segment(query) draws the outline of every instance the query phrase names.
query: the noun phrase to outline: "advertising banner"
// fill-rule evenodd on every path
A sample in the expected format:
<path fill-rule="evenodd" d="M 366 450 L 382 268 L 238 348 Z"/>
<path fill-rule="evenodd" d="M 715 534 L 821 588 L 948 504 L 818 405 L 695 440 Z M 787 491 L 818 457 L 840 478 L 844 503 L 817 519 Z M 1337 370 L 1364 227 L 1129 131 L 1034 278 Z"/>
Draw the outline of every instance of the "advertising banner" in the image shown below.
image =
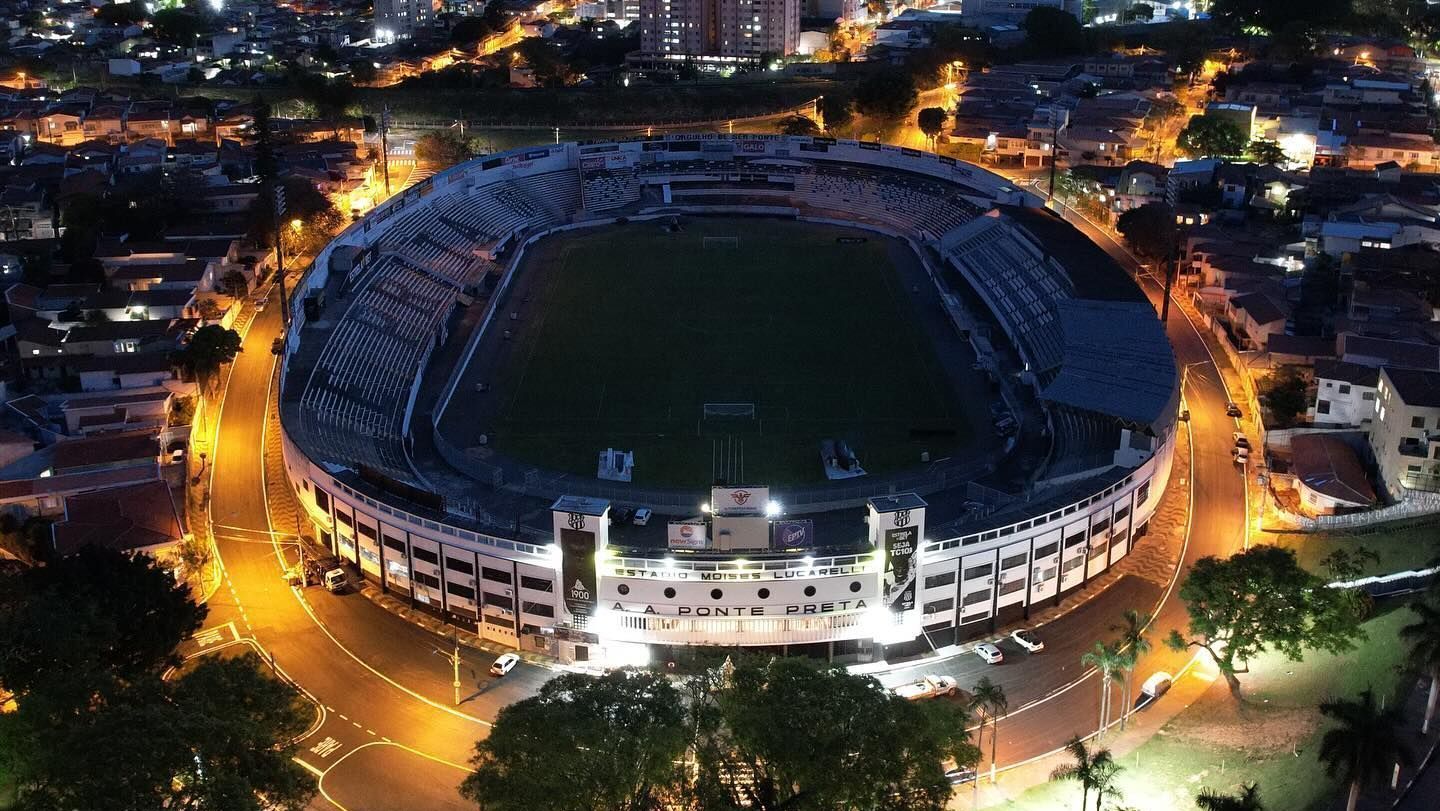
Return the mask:
<path fill-rule="evenodd" d="M 813 520 L 805 519 L 788 519 L 774 522 L 773 527 L 772 548 L 778 550 L 810 549 L 814 546 L 815 541 Z"/>
<path fill-rule="evenodd" d="M 585 530 L 563 529 L 559 531 L 562 556 L 562 584 L 565 607 L 572 617 L 589 617 L 594 612 L 597 596 L 597 581 L 595 564 L 596 542 L 594 533 Z"/>
<path fill-rule="evenodd" d="M 667 535 L 668 547 L 672 549 L 702 550 L 708 548 L 707 525 L 703 522 L 670 522 L 668 526 Z"/>
<path fill-rule="evenodd" d="M 913 563 L 919 540 L 919 528 L 911 526 L 884 530 L 884 542 L 886 566 L 884 579 L 886 599 L 894 611 L 905 611 L 913 608 L 915 603 L 915 571 Z"/>
<path fill-rule="evenodd" d="M 714 515 L 757 515 L 763 513 L 769 500 L 768 487 L 711 487 L 711 510 Z"/>

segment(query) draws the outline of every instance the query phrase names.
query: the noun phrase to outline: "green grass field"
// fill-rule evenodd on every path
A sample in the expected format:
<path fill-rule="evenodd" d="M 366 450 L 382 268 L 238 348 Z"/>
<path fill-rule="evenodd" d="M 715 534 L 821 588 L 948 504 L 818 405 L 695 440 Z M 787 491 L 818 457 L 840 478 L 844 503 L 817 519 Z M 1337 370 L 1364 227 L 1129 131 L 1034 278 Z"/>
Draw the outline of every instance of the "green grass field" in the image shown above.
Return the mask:
<path fill-rule="evenodd" d="M 537 465 L 594 476 L 597 453 L 608 447 L 635 451 L 635 483 L 663 486 L 696 486 L 710 483 L 720 456 L 732 480 L 778 484 L 824 481 L 818 443 L 825 438 L 846 439 L 871 474 L 919 464 L 922 450 L 939 459 L 963 446 L 970 436 L 963 412 L 894 268 L 891 244 L 873 234 L 779 220 L 691 219 L 680 233 L 668 233 L 657 223 L 632 223 L 541 242 L 527 260 L 528 316 L 498 373 L 495 390 L 503 393 L 491 437 L 500 452 Z M 704 403 L 754 403 L 757 419 L 701 419 Z M 706 236 L 738 237 L 738 245 L 705 245 Z M 866 236 L 864 243 L 837 243 L 840 236 Z"/>

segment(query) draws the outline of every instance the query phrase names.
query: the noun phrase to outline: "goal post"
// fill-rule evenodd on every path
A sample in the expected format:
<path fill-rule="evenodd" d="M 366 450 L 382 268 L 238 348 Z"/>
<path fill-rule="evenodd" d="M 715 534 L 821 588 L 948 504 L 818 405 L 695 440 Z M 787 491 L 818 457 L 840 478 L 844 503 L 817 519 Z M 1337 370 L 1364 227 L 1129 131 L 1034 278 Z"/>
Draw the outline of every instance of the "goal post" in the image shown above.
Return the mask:
<path fill-rule="evenodd" d="M 739 236 L 704 236 L 702 239 L 702 248 L 739 248 Z"/>
<path fill-rule="evenodd" d="M 707 427 L 713 431 L 732 432 L 738 430 L 746 432 L 762 429 L 758 419 L 755 404 L 751 402 L 716 402 L 702 404 L 702 412 L 697 421 L 697 436 L 704 434 Z"/>

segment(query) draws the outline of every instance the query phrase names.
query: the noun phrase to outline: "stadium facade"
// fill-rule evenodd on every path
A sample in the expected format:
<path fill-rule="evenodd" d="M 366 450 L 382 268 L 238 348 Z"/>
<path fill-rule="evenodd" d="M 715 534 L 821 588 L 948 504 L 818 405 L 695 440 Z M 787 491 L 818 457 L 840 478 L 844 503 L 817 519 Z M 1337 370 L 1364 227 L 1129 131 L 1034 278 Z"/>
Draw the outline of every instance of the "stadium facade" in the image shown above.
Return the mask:
<path fill-rule="evenodd" d="M 670 645 L 749 645 L 861 660 L 979 637 L 1085 586 L 1140 544 L 1169 478 L 1179 406 L 1178 375 L 1165 333 L 1143 293 L 1108 255 L 1001 177 L 943 156 L 869 143 L 767 135 L 703 136 L 544 146 L 486 157 L 453 167 L 403 193 L 348 229 L 322 252 L 293 295 L 280 395 L 284 461 L 289 481 L 318 539 L 381 588 L 495 641 L 573 661 L 622 663 L 662 656 Z M 935 468 L 793 492 L 730 486 L 708 492 L 658 491 L 499 466 L 486 446 L 458 448 L 437 427 L 450 409 L 464 409 L 463 372 L 486 330 L 502 329 L 506 291 L 529 245 L 548 234 L 630 220 L 708 213 L 841 222 L 906 240 L 926 265 L 956 328 L 969 339 L 1022 424 L 1009 444 L 1024 479 L 1007 494 Z M 611 519 L 621 504 L 653 507 L 659 541 L 638 543 Z"/>

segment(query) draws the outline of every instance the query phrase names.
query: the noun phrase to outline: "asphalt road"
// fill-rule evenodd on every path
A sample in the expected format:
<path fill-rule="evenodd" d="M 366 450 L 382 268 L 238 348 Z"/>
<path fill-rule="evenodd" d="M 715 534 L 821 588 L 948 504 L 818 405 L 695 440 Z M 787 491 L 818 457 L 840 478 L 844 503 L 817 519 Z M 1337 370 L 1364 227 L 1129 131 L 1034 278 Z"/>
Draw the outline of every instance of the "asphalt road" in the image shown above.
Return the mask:
<path fill-rule="evenodd" d="M 315 587 L 300 594 L 281 579 L 281 551 L 270 542 L 262 464 L 264 420 L 275 361 L 268 348 L 279 332 L 279 307 L 270 307 L 255 319 L 231 372 L 212 463 L 212 518 L 225 571 L 224 584 L 211 600 L 208 627 L 255 641 L 317 704 L 317 726 L 303 739 L 300 759 L 319 779 L 324 798 L 343 810 L 466 808 L 454 791 L 473 746 L 501 707 L 535 690 L 551 674 L 542 668 L 524 664 L 498 682 L 485 675 L 489 657 L 471 653 L 462 668 L 462 704 L 452 707 L 451 664 L 436 651 L 448 651 L 448 642 L 355 595 L 331 595 Z M 970 653 L 886 675 L 889 684 L 921 672 L 953 675 L 967 688 L 985 674 L 1006 687 L 1012 714 L 1000 724 L 1000 764 L 1009 765 L 1050 752 L 1074 734 L 1092 732 L 1098 719 L 1098 680 L 1079 666 L 1080 653 L 1105 638 L 1126 607 L 1151 611 L 1164 590 L 1135 578 L 1124 578 L 1107 591 L 1042 629 L 1048 650 L 1032 656 L 1006 641 L 1006 663 L 990 667 Z M 1202 339 L 1174 307 L 1168 329 L 1180 365 L 1193 364 L 1185 391 L 1192 416 L 1194 459 L 1194 509 L 1185 565 L 1206 554 L 1229 554 L 1242 546 L 1245 530 L 1244 481 L 1228 456 L 1235 422 L 1224 416 L 1225 395 Z M 1178 672 L 1190 657 L 1160 649 L 1144 657 L 1136 673 Z M 1183 608 L 1172 594 L 1156 614 L 1155 638 L 1184 623 Z M 1128 266 L 1133 263 L 1116 244 L 1092 230 L 1092 236 Z"/>

